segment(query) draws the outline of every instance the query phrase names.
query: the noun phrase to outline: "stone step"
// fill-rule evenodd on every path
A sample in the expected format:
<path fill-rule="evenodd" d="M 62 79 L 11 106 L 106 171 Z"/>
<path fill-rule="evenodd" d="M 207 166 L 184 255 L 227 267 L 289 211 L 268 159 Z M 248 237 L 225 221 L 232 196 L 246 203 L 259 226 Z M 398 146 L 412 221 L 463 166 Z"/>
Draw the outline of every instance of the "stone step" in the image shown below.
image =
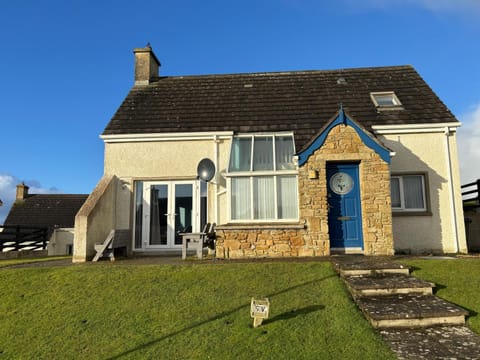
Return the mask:
<path fill-rule="evenodd" d="M 408 294 L 431 295 L 435 284 L 406 275 L 398 274 L 390 274 L 388 275 L 382 274 L 374 276 L 345 276 L 344 280 L 350 292 L 354 297 L 367 296 L 384 296 L 398 294 Z"/>
<path fill-rule="evenodd" d="M 436 325 L 465 325 L 465 316 L 469 315 L 466 310 L 433 295 L 390 295 L 385 296 L 357 297 L 355 301 L 366 317 L 375 328 L 387 328 L 424 327 Z"/>
<path fill-rule="evenodd" d="M 480 337 L 465 326 L 435 326 L 437 327 L 409 329 L 381 329 L 380 333 L 396 354 L 399 359 L 480 359 Z"/>
<path fill-rule="evenodd" d="M 359 256 L 339 256 L 333 258 L 332 262 L 336 271 L 343 277 L 350 276 L 371 276 L 381 274 L 400 274 L 407 275 L 411 272 L 409 267 L 398 263 L 392 262 L 388 257 L 384 258 L 374 258 Z"/>

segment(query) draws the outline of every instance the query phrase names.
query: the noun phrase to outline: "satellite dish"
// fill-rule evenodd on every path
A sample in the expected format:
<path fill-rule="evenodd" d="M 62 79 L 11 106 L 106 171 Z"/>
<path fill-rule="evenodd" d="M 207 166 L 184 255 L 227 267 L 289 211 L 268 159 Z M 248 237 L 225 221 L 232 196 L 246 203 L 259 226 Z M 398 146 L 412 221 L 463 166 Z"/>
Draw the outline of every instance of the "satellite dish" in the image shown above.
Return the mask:
<path fill-rule="evenodd" d="M 213 162 L 209 159 L 207 158 L 203 158 L 199 163 L 197 167 L 197 174 L 200 179 L 207 182 L 211 180 L 214 177 L 215 173 L 215 166 Z"/>

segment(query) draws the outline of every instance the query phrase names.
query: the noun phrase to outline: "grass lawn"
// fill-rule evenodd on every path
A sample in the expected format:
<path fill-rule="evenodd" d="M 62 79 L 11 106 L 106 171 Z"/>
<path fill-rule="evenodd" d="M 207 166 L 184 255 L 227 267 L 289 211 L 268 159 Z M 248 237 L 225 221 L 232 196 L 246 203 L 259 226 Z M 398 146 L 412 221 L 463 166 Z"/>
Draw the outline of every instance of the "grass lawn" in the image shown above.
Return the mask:
<path fill-rule="evenodd" d="M 439 260 L 434 258 L 430 260 L 401 260 L 401 263 L 413 266 L 413 271 L 412 275 L 425 280 L 433 282 L 437 285 L 436 291 L 436 295 L 460 306 L 468 310 L 471 314 L 467 321 L 470 328 L 478 334 L 480 334 L 480 321 L 478 313 L 480 313 L 480 259 L 468 258 L 460 258 L 448 260 Z"/>
<path fill-rule="evenodd" d="M 165 265 L 134 265 L 102 262 L 98 264 L 88 264 L 65 267 L 7 268 L 0 269 L 0 359 L 31 359 L 278 359 L 395 359 L 381 338 L 369 325 L 350 299 L 346 290 L 328 262 L 299 262 L 192 264 L 183 266 Z M 253 328 L 249 312 L 251 296 L 270 298 L 270 318 L 259 328 Z"/>

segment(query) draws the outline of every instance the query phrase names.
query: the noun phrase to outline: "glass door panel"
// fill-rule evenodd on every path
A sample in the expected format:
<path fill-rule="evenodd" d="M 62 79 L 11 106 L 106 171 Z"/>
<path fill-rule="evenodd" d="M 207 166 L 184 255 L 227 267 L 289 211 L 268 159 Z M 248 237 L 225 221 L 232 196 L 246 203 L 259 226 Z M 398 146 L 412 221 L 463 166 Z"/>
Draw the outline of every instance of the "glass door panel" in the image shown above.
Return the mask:
<path fill-rule="evenodd" d="M 193 184 L 175 184 L 175 197 L 174 201 L 175 226 L 175 237 L 174 241 L 175 245 L 182 245 L 182 238 L 179 234 L 183 232 L 192 232 L 192 226 L 193 196 Z"/>
<path fill-rule="evenodd" d="M 168 184 L 152 185 L 150 188 L 150 230 L 149 245 L 168 245 L 169 220 L 168 201 Z"/>

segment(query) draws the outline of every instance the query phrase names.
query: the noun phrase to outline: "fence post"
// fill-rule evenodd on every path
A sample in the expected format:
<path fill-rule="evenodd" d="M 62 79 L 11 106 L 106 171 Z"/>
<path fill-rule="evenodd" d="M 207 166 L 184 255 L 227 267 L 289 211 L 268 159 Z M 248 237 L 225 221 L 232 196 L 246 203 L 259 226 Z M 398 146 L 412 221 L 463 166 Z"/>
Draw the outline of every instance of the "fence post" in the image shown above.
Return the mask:
<path fill-rule="evenodd" d="M 47 228 L 44 228 L 42 232 L 43 233 L 42 236 L 43 237 L 42 250 L 45 250 L 47 247 L 47 237 L 48 231 L 47 233 Z"/>
<path fill-rule="evenodd" d="M 21 230 L 20 226 L 17 225 L 16 227 L 15 240 L 15 251 L 19 251 L 20 248 L 19 243 L 21 236 Z"/>
<path fill-rule="evenodd" d="M 476 196 L 477 205 L 480 205 L 480 179 L 477 179 L 476 183 L 477 189 L 476 187 L 477 193 L 477 198 Z"/>

